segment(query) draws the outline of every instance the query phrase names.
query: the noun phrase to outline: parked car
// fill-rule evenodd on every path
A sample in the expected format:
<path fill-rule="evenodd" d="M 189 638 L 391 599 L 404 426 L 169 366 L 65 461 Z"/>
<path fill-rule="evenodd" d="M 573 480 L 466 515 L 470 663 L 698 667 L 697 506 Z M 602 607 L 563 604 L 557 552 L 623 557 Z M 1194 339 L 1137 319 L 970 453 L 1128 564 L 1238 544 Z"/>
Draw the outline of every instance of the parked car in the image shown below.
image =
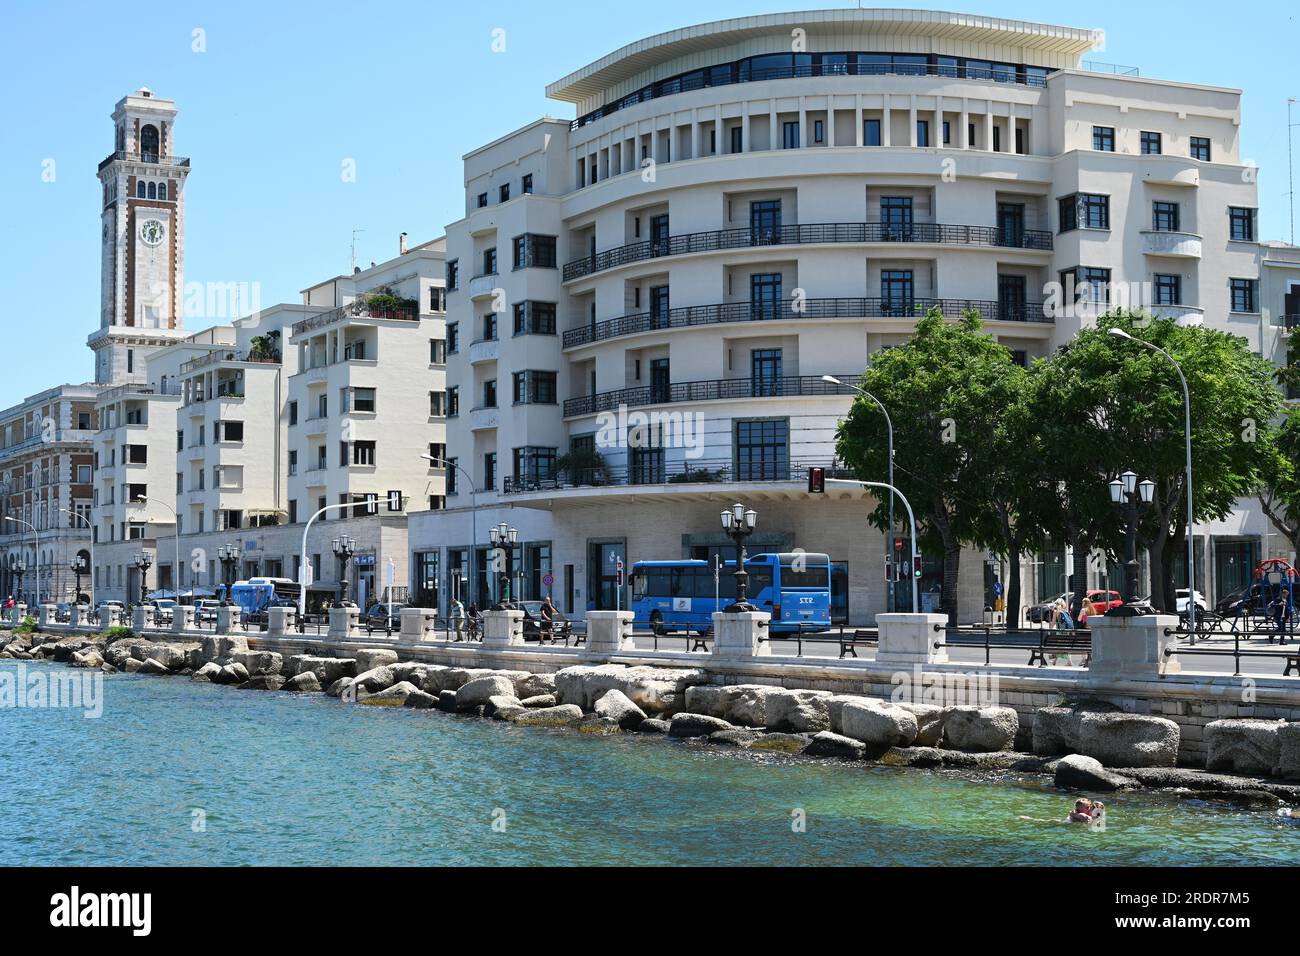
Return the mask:
<path fill-rule="evenodd" d="M 154 619 L 157 624 L 170 624 L 174 617 L 174 610 L 176 606 L 176 602 L 171 599 L 154 599 L 146 603 L 154 609 Z"/>
<path fill-rule="evenodd" d="M 391 605 L 385 604 L 373 604 L 365 613 L 363 625 L 374 630 L 385 630 L 390 628 L 394 631 L 400 630 L 401 624 L 401 612 L 407 605 L 395 603 Z"/>
<path fill-rule="evenodd" d="M 194 619 L 196 623 L 204 624 L 209 623 L 215 623 L 217 619 L 217 612 L 220 602 L 216 600 L 202 599 L 195 602 Z"/>
<path fill-rule="evenodd" d="M 121 620 L 126 610 L 125 604 L 121 601 L 113 600 L 108 600 L 100 603 L 96 610 L 96 619 L 97 623 L 103 626 L 107 626 L 110 622 L 111 616 Z"/>
<path fill-rule="evenodd" d="M 1178 614 L 1183 614 L 1187 613 L 1188 596 L 1188 589 L 1178 589 L 1176 592 L 1176 610 Z M 1207 605 L 1204 597 L 1198 590 L 1195 594 L 1195 600 L 1196 608 L 1198 613 L 1203 613 L 1207 610 Z"/>
<path fill-rule="evenodd" d="M 537 640 L 541 632 L 541 609 L 543 602 L 538 600 L 519 601 L 517 605 L 525 614 L 523 622 L 523 633 L 525 640 Z M 561 634 L 571 627 L 570 622 L 557 608 L 553 608 L 553 633 Z"/>
<path fill-rule="evenodd" d="M 1088 617 L 1097 614 L 1103 614 L 1111 608 L 1121 606 L 1123 602 L 1120 592 L 1097 589 L 1089 589 L 1085 595 L 1084 606 L 1076 623 L 1080 627 L 1085 627 Z M 1067 606 L 1073 602 L 1073 592 L 1066 592 L 1027 609 L 1027 618 L 1030 623 L 1046 623 L 1050 618 L 1053 605 L 1059 600 L 1064 600 Z"/>

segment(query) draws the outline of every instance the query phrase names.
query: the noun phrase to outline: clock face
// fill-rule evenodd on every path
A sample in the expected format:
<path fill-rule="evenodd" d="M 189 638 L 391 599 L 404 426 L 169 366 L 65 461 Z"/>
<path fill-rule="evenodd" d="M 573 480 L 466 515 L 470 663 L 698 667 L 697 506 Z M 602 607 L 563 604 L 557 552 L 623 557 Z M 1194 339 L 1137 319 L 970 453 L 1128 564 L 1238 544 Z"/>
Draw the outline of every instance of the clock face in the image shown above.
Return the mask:
<path fill-rule="evenodd" d="M 152 247 L 157 246 L 162 242 L 165 235 L 165 227 L 161 221 L 154 219 L 149 219 L 142 222 L 140 226 L 139 233 L 141 238 L 145 244 Z"/>

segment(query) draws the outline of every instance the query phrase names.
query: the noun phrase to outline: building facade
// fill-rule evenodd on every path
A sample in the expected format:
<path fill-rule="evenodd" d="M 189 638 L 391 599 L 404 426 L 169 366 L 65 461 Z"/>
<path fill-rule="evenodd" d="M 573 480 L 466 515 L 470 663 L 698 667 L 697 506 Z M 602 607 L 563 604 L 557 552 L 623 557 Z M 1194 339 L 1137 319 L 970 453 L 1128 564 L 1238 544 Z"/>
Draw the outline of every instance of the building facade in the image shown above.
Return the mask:
<path fill-rule="evenodd" d="M 445 606 L 449 594 L 490 601 L 485 528 L 503 521 L 520 531 L 518 594 L 551 593 L 567 614 L 627 604 L 616 585 L 618 562 L 730 554 L 717 514 L 738 499 L 759 511 L 759 531 L 749 549 L 829 551 L 834 563 L 836 616 L 860 624 L 887 608 L 886 537 L 865 524 L 871 502 L 852 489 L 814 497 L 806 494 L 806 467 L 836 465 L 833 438 L 853 395 L 824 376 L 854 381 L 878 350 L 906 342 L 920 309 L 980 310 L 989 332 L 1024 362 L 1049 353 L 1110 307 L 1133 306 L 1242 335 L 1263 355 L 1275 350 L 1278 323 L 1264 306 L 1255 176 L 1240 158 L 1240 92 L 1086 68 L 1084 57 L 1104 40 L 1096 31 L 943 13 L 851 9 L 770 15 L 704 24 L 637 41 L 549 85 L 547 95 L 575 105 L 576 120 L 543 119 L 465 156 L 466 215 L 447 229 L 448 509 L 412 521 L 412 587 Z M 980 553 L 964 560 L 960 600 L 965 614 L 978 615 L 998 568 Z M 1244 501 L 1230 528 L 1196 528 L 1211 550 L 1217 537 L 1266 539 L 1259 509 Z M 1060 593 L 1053 567 L 1069 567 L 1063 552 L 1035 564 L 1027 596 Z M 941 556 L 924 556 L 923 590 L 938 586 Z"/>

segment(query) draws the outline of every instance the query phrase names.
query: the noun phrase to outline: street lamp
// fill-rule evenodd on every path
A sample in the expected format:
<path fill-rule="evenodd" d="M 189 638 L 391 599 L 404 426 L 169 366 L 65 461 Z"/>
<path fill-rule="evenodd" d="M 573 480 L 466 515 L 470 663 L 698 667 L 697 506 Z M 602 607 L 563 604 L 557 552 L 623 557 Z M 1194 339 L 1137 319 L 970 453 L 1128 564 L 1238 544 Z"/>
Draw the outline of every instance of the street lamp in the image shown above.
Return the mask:
<path fill-rule="evenodd" d="M 80 605 L 80 600 L 81 592 L 80 587 L 81 579 L 86 570 L 86 563 L 85 558 L 79 554 L 69 563 L 69 568 L 74 574 L 75 580 L 74 605 Z"/>
<path fill-rule="evenodd" d="M 1138 477 L 1133 471 L 1126 471 L 1123 475 L 1109 483 L 1111 501 L 1121 509 L 1125 524 L 1124 604 L 1114 616 L 1133 616 L 1139 612 L 1137 598 L 1139 570 L 1136 549 L 1137 524 L 1140 517 L 1152 503 L 1154 497 L 1155 483 L 1148 479 L 1138 482 Z"/>
<path fill-rule="evenodd" d="M 217 556 L 222 568 L 222 576 L 224 587 L 223 598 L 221 602 L 221 606 L 227 607 L 232 605 L 231 594 L 235 578 L 237 566 L 241 558 L 241 552 L 239 546 L 235 544 L 228 544 L 218 548 Z"/>
<path fill-rule="evenodd" d="M 179 555 L 180 549 L 180 526 L 179 517 L 174 507 L 161 499 L 151 499 L 143 495 L 139 495 L 134 499 L 140 504 L 159 504 L 171 511 L 174 519 L 175 548 L 173 558 L 173 589 L 175 600 L 179 603 L 180 597 Z M 192 598 L 193 587 L 191 587 L 191 596 Z"/>
<path fill-rule="evenodd" d="M 153 559 L 148 551 L 141 551 L 132 562 L 132 566 L 136 568 L 139 572 L 140 578 L 140 603 L 143 604 L 147 601 L 147 572 L 153 564 Z"/>
<path fill-rule="evenodd" d="M 41 558 L 40 537 L 39 532 L 33 524 L 24 520 L 10 516 L 6 516 L 3 520 L 23 525 L 32 530 L 35 540 L 35 554 L 37 581 L 36 596 L 36 603 L 38 606 L 41 602 L 41 577 L 40 573 L 41 565 Z"/>
<path fill-rule="evenodd" d="M 518 530 L 503 522 L 489 529 L 489 538 L 493 549 L 503 552 L 503 570 L 499 577 L 498 594 L 498 602 L 494 610 L 505 610 L 511 608 L 513 552 L 518 539 Z"/>
<path fill-rule="evenodd" d="M 90 533 L 89 542 L 89 549 L 90 567 L 87 572 L 90 581 L 89 596 L 89 606 L 93 609 L 95 605 L 95 562 L 94 557 L 95 547 L 95 534 L 92 524 L 84 513 L 66 508 L 60 508 L 62 512 L 67 513 L 70 517 L 79 519 L 83 522 Z M 78 600 L 80 590 L 78 584 Z"/>
<path fill-rule="evenodd" d="M 1188 631 L 1195 634 L 1195 569 L 1193 523 L 1193 489 L 1190 396 L 1188 385 L 1180 365 L 1168 352 L 1149 342 L 1136 338 L 1119 328 L 1110 328 L 1109 333 L 1118 337 L 1144 346 L 1160 354 L 1172 364 L 1178 374 L 1183 389 L 1185 417 L 1185 473 L 1187 514 L 1186 523 L 1188 583 Z"/>
<path fill-rule="evenodd" d="M 27 566 L 25 558 L 19 554 L 11 554 L 9 561 L 9 568 L 12 575 L 16 578 L 17 582 L 16 590 L 17 600 L 22 600 L 22 582 L 27 570 Z"/>
<path fill-rule="evenodd" d="M 340 572 L 340 590 L 338 599 L 334 602 L 333 607 L 340 608 L 347 606 L 349 585 L 348 578 L 349 563 L 356 550 L 356 544 L 354 539 L 348 535 L 344 534 L 332 540 L 331 545 L 332 550 L 339 562 Z"/>
<path fill-rule="evenodd" d="M 831 375 L 823 375 L 823 381 L 840 386 L 847 386 L 874 403 L 884 415 L 887 425 L 888 447 L 888 483 L 892 490 L 894 484 L 894 437 L 892 421 L 887 409 L 875 396 L 858 386 L 845 383 Z M 892 570 L 887 605 L 887 609 L 892 612 L 896 602 L 896 584 L 898 577 L 898 556 L 896 548 L 889 565 Z M 890 494 L 889 536 L 886 545 L 887 550 L 893 548 L 893 538 L 895 531 L 895 494 L 891 489 Z M 915 551 L 916 544 L 913 540 L 911 548 Z"/>
<path fill-rule="evenodd" d="M 721 511 L 720 518 L 724 532 L 734 543 L 736 554 L 736 601 L 723 610 L 727 613 L 753 612 L 758 609 L 749 603 L 747 593 L 748 575 L 745 569 L 746 552 L 744 542 L 755 530 L 757 514 L 753 509 L 746 510 L 742 503 L 736 503 L 731 509 Z"/>

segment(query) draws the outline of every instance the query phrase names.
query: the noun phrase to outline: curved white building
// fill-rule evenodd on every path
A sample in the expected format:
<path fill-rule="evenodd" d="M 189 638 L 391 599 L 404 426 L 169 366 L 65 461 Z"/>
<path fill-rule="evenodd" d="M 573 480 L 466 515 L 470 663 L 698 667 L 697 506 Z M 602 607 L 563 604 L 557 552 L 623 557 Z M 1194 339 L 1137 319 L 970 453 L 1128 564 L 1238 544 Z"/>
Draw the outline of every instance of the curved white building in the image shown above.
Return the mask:
<path fill-rule="evenodd" d="M 1027 361 L 1068 340 L 1098 309 L 1072 295 L 1135 305 L 1238 332 L 1268 355 L 1279 349 L 1280 332 L 1261 305 L 1255 178 L 1239 157 L 1240 92 L 1084 69 L 1083 57 L 1103 41 L 1098 31 L 936 12 L 850 9 L 769 15 L 704 24 L 636 41 L 549 85 L 547 95 L 575 105 L 576 120 L 543 119 L 465 156 L 466 216 L 448 227 L 448 510 L 411 518 L 412 592 L 487 600 L 486 529 L 502 520 L 519 529 L 522 595 L 550 592 L 567 613 L 615 606 L 616 560 L 702 557 L 729 546 L 718 521 L 719 507 L 741 499 L 760 513 L 752 550 L 826 550 L 838 564 L 839 615 L 858 624 L 886 609 L 885 538 L 865 523 L 868 506 L 858 494 L 806 495 L 806 467 L 835 464 L 832 437 L 852 398 L 823 375 L 855 379 L 876 351 L 905 341 L 920 309 L 979 310 L 997 339 Z M 972 554 L 961 575 L 963 617 L 980 613 L 991 568 Z M 1262 519 L 1245 513 L 1225 537 L 1260 542 Z M 1047 573 L 1025 595 L 1064 589 Z"/>

